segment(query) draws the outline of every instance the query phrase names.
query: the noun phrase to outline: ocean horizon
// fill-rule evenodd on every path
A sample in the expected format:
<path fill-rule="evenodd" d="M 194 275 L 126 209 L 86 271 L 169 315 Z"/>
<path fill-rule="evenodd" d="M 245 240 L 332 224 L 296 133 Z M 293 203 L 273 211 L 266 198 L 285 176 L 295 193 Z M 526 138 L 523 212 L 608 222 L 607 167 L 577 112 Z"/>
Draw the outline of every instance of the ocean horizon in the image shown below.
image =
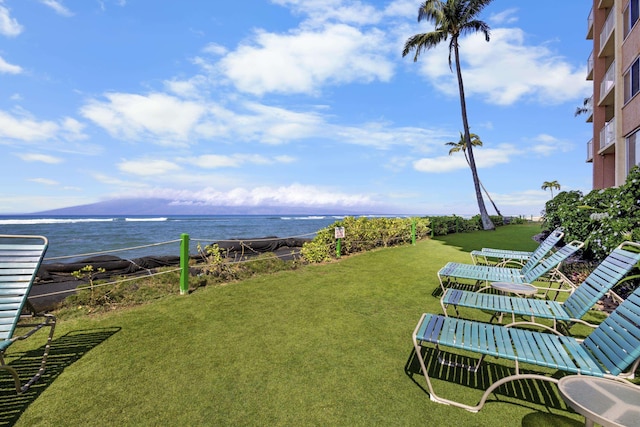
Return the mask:
<path fill-rule="evenodd" d="M 267 237 L 312 239 L 318 231 L 344 218 L 348 215 L 138 215 L 0 215 L 0 234 L 37 235 L 45 236 L 50 241 L 44 262 L 65 262 L 79 259 L 107 251 L 112 255 L 127 259 L 139 258 L 146 256 L 162 256 L 179 255 L 181 234 L 188 234 L 190 238 L 190 253 L 196 253 L 198 244 L 203 246 L 217 241 L 243 239 L 253 239 Z M 372 217 L 406 217 L 406 215 L 353 215 Z"/>

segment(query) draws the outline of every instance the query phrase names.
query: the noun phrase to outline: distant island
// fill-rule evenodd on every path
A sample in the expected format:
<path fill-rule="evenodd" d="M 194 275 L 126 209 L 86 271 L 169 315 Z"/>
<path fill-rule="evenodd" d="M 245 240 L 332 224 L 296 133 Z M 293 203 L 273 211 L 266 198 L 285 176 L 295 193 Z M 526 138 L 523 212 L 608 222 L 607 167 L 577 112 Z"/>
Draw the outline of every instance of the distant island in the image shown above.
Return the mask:
<path fill-rule="evenodd" d="M 371 208 L 362 207 L 352 208 L 339 207 L 279 206 L 218 206 L 205 204 L 197 201 L 178 201 L 169 199 L 153 198 L 135 198 L 130 199 L 116 199 L 88 204 L 30 213 L 32 215 L 72 215 L 76 216 L 97 215 L 288 215 L 322 215 L 326 214 L 341 215 L 384 215 L 389 213 L 379 207 Z"/>

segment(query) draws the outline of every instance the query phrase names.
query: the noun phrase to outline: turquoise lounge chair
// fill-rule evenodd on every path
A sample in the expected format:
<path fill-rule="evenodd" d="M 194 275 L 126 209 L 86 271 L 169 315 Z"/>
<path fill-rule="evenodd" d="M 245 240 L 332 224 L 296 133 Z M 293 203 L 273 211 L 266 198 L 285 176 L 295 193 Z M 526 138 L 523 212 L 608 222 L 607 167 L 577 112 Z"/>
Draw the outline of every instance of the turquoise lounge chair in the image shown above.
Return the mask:
<path fill-rule="evenodd" d="M 441 299 L 441 304 L 446 317 L 447 307 L 453 305 L 457 314 L 457 307 L 467 307 L 484 310 L 488 310 L 507 315 L 511 314 L 512 322 L 505 326 L 528 325 L 535 325 L 557 333 L 559 321 L 567 331 L 574 323 L 581 323 L 591 327 L 598 326 L 582 320 L 582 317 L 634 267 L 640 262 L 640 244 L 633 242 L 624 242 L 612 251 L 589 275 L 582 284 L 577 287 L 564 303 L 536 298 L 525 298 L 494 294 L 472 292 L 448 288 Z M 552 328 L 535 321 L 537 319 L 551 319 L 553 324 Z M 530 317 L 528 321 L 516 321 L 515 315 Z"/>
<path fill-rule="evenodd" d="M 415 353 L 427 384 L 431 400 L 460 407 L 473 412 L 480 411 L 490 394 L 499 387 L 508 382 L 526 379 L 542 380 L 557 383 L 559 379 L 556 371 L 616 379 L 632 378 L 640 360 L 640 288 L 638 288 L 584 340 L 520 328 L 508 328 L 501 325 L 479 322 L 426 313 L 422 315 L 412 335 Z M 425 359 L 427 345 L 434 345 L 439 362 L 455 369 L 463 367 L 476 374 L 485 356 L 493 356 L 515 362 L 515 371 L 489 383 L 478 404 L 472 405 L 439 396 L 435 392 L 429 373 L 439 372 L 439 369 L 427 366 Z M 463 350 L 480 355 L 477 364 L 471 366 L 445 359 L 441 347 Z M 519 368 L 521 363 L 552 369 L 553 373 L 522 373 Z M 484 378 L 470 378 L 474 384 L 487 383 Z M 457 373 L 451 376 L 457 378 Z"/>
<path fill-rule="evenodd" d="M 504 266 L 509 263 L 516 263 L 522 266 L 534 255 L 535 251 L 520 251 L 504 249 L 486 248 L 479 250 L 475 250 L 470 253 L 472 260 L 474 264 L 495 265 Z M 546 251 L 552 250 L 564 235 L 563 228 L 559 227 L 548 235 L 540 244 L 536 250 L 540 249 Z"/>
<path fill-rule="evenodd" d="M 459 279 L 475 280 L 476 284 L 484 282 L 484 286 L 489 286 L 489 282 L 506 282 L 519 284 L 524 283 L 532 284 L 548 273 L 552 272 L 548 280 L 567 285 L 573 289 L 573 285 L 558 269 L 560 263 L 583 247 L 585 243 L 578 241 L 574 241 L 567 244 L 559 250 L 545 257 L 551 249 L 537 251 L 527 262 L 523 268 L 519 269 L 494 266 L 476 265 L 450 262 L 440 269 L 437 274 L 443 293 L 446 289 L 445 282 L 459 282 Z"/>
<path fill-rule="evenodd" d="M 32 322 L 36 317 L 35 312 L 29 315 L 22 312 L 27 304 L 27 298 L 48 245 L 46 237 L 36 236 L 0 235 L 0 370 L 7 370 L 13 377 L 17 393 L 21 393 L 25 391 L 36 381 L 40 378 L 45 369 L 48 354 L 55 327 L 55 316 L 48 314 L 42 315 L 42 321 Z M 28 338 L 43 327 L 50 328 L 43 355 L 38 372 L 23 385 L 15 368 L 6 363 L 4 358 L 7 350 L 15 341 Z M 31 328 L 25 334 L 15 335 L 18 328 Z"/>

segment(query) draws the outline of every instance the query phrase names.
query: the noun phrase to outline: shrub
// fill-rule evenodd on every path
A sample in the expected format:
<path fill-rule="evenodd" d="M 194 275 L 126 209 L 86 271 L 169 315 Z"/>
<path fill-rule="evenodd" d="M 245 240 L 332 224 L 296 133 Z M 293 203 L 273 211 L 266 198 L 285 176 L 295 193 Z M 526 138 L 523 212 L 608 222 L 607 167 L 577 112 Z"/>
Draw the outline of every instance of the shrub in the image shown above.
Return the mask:
<path fill-rule="evenodd" d="M 416 238 L 423 238 L 428 236 L 431 231 L 429 227 L 431 221 L 427 218 L 390 218 L 347 217 L 319 231 L 311 242 L 306 242 L 301 251 L 303 259 L 308 262 L 315 263 L 328 261 L 336 257 L 336 250 L 335 227 L 345 227 L 345 238 L 341 239 L 341 254 L 346 255 L 369 250 L 374 248 L 401 244 L 411 242 L 412 228 L 415 223 Z"/>
<path fill-rule="evenodd" d="M 586 256 L 599 260 L 604 258 L 619 244 L 627 240 L 640 241 L 640 169 L 637 165 L 630 172 L 624 185 L 617 188 L 610 188 L 592 191 L 584 197 L 579 191 L 561 192 L 553 199 L 546 203 L 544 217 L 544 228 L 550 230 L 562 225 L 566 233 L 565 240 L 580 240 L 586 243 L 584 251 Z"/>

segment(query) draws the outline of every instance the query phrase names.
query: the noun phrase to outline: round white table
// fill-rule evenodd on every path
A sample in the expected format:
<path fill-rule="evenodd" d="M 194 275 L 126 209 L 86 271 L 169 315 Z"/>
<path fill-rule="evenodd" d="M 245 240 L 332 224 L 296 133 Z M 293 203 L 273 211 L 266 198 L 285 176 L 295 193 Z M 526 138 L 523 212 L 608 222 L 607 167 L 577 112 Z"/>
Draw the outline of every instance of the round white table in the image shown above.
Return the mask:
<path fill-rule="evenodd" d="M 560 394 L 567 404 L 578 413 L 586 417 L 585 426 L 590 427 L 597 423 L 604 427 L 615 426 L 640 426 L 640 388 L 632 384 L 610 379 L 578 375 L 568 375 L 559 380 L 558 385 Z"/>

